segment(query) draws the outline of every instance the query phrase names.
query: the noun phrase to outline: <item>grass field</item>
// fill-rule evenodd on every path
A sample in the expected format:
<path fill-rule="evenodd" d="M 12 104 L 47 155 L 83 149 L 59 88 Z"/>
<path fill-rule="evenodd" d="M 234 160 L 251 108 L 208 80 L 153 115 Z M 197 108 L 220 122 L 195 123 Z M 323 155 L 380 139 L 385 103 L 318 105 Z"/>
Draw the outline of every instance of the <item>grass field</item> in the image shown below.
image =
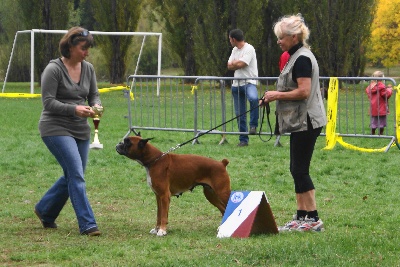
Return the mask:
<path fill-rule="evenodd" d="M 394 77 L 399 80 L 400 76 L 400 64 L 399 66 L 395 66 L 390 68 L 379 67 L 379 68 L 371 66 L 367 66 L 365 70 L 365 76 L 371 76 L 374 71 L 378 70 L 383 71 L 386 77 Z"/>
<path fill-rule="evenodd" d="M 326 226 L 326 231 L 322 233 L 282 233 L 275 235 L 258 235 L 243 239 L 231 238 L 220 239 L 215 236 L 222 218 L 218 210 L 205 200 L 201 187 L 172 199 L 169 217 L 169 231 L 167 236 L 159 238 L 148 233 L 155 223 L 156 213 L 155 196 L 147 185 L 145 171 L 139 164 L 117 154 L 114 147 L 128 131 L 126 98 L 119 91 L 101 94 L 105 112 L 99 127 L 99 137 L 105 149 L 91 151 L 86 175 L 88 195 L 95 213 L 102 235 L 94 238 L 79 235 L 76 219 L 70 203 L 66 205 L 57 221 L 58 230 L 43 230 L 33 211 L 34 205 L 61 174 L 61 169 L 40 139 L 37 126 L 41 110 L 41 99 L 16 99 L 0 98 L 1 121 L 0 126 L 0 265 L 5 266 L 277 266 L 400 266 L 399 246 L 400 242 L 399 225 L 400 211 L 398 207 L 400 182 L 398 166 L 399 150 L 395 147 L 384 153 L 363 153 L 345 149 L 339 146 L 330 151 L 323 150 L 325 138 L 319 137 L 310 170 L 318 193 L 316 195 L 319 213 Z M 273 147 L 273 141 L 264 143 L 256 136 L 252 136 L 249 147 L 237 148 L 237 136 L 228 136 L 228 144 L 218 145 L 219 135 L 207 135 L 200 138 L 200 144 L 182 146 L 176 153 L 189 153 L 202 155 L 219 160 L 226 158 L 230 161 L 228 168 L 233 190 L 265 190 L 278 226 L 289 220 L 295 211 L 295 202 L 292 179 L 288 170 L 289 160 L 288 136 L 282 137 L 283 147 Z M 192 133 L 182 133 L 159 131 L 142 131 L 142 137 L 154 137 L 151 143 L 164 151 L 193 137 Z M 375 145 L 374 140 L 363 139 L 360 145 L 370 147 Z"/>

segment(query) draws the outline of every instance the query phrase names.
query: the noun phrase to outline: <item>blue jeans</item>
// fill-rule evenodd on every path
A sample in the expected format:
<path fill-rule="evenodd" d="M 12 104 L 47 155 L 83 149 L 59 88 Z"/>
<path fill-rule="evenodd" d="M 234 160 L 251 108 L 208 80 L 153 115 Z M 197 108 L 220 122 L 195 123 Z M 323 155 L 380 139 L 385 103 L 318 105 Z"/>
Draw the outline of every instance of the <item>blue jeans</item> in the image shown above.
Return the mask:
<path fill-rule="evenodd" d="M 39 213 L 44 221 L 51 223 L 55 221 L 69 197 L 77 217 L 80 233 L 97 226 L 92 209 L 87 198 L 84 174 L 88 158 L 90 140 L 81 140 L 68 136 L 50 136 L 41 138 L 50 151 L 55 157 L 63 169 L 64 175 L 59 178 L 36 205 L 36 209 Z"/>
<path fill-rule="evenodd" d="M 246 97 L 250 104 L 250 109 L 253 109 L 250 113 L 250 127 L 258 127 L 259 114 L 259 110 L 260 109 L 256 108 L 259 104 L 258 92 L 256 86 L 249 83 L 243 86 L 235 87 L 234 86 L 231 88 L 234 102 L 235 113 L 237 117 L 247 111 L 246 106 Z M 247 121 L 247 113 L 237 118 L 239 132 L 248 132 Z M 248 143 L 249 139 L 248 135 L 239 135 L 239 141 Z"/>

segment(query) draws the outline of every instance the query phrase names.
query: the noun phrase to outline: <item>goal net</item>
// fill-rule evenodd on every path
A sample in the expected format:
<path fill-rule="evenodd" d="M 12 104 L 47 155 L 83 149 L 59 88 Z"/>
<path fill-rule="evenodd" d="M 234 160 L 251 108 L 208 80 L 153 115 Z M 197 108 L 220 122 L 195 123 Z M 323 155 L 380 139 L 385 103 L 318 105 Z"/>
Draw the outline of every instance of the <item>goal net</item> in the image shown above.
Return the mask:
<path fill-rule="evenodd" d="M 7 68 L 5 75 L 2 91 L 4 93 L 8 82 L 30 82 L 30 93 L 34 95 L 34 85 L 39 79 L 34 69 L 39 67 L 35 65 L 35 57 L 41 56 L 46 53 L 51 54 L 51 59 L 59 56 L 58 47 L 58 42 L 62 36 L 68 31 L 66 30 L 53 30 L 33 29 L 31 30 L 17 31 L 15 35 Z M 89 31 L 93 35 L 103 35 L 126 36 L 132 37 L 132 41 L 129 50 L 130 55 L 127 64 L 127 75 L 132 74 L 137 74 L 138 69 L 140 69 L 140 59 L 142 52 L 146 49 L 157 49 L 156 72 L 151 74 L 161 75 L 161 61 L 162 39 L 162 33 L 148 32 L 113 32 Z M 101 60 L 102 56 L 92 57 L 92 49 L 88 61 L 94 64 L 98 78 L 103 76 L 99 71 L 103 66 L 97 66 L 102 64 Z M 37 46 L 38 40 L 46 40 L 52 42 L 52 47 Z M 152 40 L 149 38 L 157 38 Z"/>

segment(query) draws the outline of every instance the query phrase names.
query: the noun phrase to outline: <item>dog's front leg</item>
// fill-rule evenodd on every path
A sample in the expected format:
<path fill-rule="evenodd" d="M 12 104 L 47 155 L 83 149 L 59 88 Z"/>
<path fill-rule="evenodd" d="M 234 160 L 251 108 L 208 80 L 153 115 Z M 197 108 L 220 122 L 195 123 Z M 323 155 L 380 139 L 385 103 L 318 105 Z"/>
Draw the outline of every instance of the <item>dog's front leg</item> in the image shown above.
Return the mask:
<path fill-rule="evenodd" d="M 157 236 L 165 236 L 167 233 L 168 216 L 170 201 L 170 194 L 166 194 L 160 195 L 156 194 L 157 204 L 157 224 L 156 228 L 153 229 L 149 232 L 152 234 L 157 234 Z"/>
<path fill-rule="evenodd" d="M 159 195 L 156 193 L 157 210 L 157 218 L 156 227 L 150 230 L 150 234 L 158 234 L 159 228 L 160 230 L 161 218 L 160 212 L 161 210 L 161 206 L 160 202 L 161 203 Z"/>

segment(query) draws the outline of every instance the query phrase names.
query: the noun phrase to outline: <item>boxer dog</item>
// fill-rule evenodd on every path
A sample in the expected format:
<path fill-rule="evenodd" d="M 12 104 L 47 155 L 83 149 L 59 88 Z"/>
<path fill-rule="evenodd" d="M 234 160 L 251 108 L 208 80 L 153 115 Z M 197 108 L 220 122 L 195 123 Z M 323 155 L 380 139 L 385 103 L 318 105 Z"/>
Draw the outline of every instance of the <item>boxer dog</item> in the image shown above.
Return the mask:
<path fill-rule="evenodd" d="M 204 195 L 211 204 L 218 208 L 222 215 L 224 214 L 231 190 L 230 185 L 230 178 L 226 170 L 229 161 L 225 159 L 218 161 L 202 156 L 187 154 L 183 155 L 171 153 L 163 153 L 148 142 L 153 138 L 143 139 L 139 136 L 132 136 L 126 138 L 115 147 L 118 153 L 138 162 L 140 164 L 145 167 L 147 174 L 147 182 L 155 194 L 157 202 L 157 223 L 155 228 L 149 232 L 158 236 L 163 236 L 167 234 L 168 215 L 171 195 L 179 197 L 184 192 L 190 190 L 199 185 L 203 186 Z"/>

